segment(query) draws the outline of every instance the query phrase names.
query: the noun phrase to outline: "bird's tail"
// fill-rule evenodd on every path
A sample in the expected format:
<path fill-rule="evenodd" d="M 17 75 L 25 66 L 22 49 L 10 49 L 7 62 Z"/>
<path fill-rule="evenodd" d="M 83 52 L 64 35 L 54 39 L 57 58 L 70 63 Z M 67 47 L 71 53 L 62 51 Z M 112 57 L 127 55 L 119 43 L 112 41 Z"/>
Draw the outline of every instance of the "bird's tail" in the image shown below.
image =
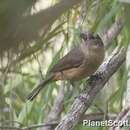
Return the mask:
<path fill-rule="evenodd" d="M 52 82 L 53 76 L 52 75 L 50 76 L 46 79 L 42 81 L 40 83 L 39 82 L 37 86 L 36 84 L 36 86 L 28 96 L 27 99 L 31 101 L 38 95 L 42 88 L 43 89 L 44 88 L 46 84 L 48 84 L 51 80 Z"/>

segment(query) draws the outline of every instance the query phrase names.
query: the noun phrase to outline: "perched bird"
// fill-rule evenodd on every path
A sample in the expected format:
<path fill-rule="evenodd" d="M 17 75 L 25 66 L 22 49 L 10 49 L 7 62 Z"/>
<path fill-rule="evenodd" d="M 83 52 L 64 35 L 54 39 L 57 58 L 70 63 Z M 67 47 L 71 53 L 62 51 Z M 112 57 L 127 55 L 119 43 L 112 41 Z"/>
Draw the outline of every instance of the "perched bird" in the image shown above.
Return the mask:
<path fill-rule="evenodd" d="M 28 98 L 28 100 L 33 100 L 38 94 L 42 88 L 44 88 L 45 85 L 53 81 L 62 80 L 76 81 L 91 75 L 96 71 L 102 62 L 104 58 L 104 47 L 103 43 L 101 39 L 98 34 L 94 35 L 93 33 L 88 32 L 86 33 L 81 33 L 81 38 L 82 38 L 84 42 L 78 46 L 74 48 L 67 54 L 57 62 L 50 71 L 48 76 L 45 80 L 40 82 L 32 91 L 29 95 Z"/>

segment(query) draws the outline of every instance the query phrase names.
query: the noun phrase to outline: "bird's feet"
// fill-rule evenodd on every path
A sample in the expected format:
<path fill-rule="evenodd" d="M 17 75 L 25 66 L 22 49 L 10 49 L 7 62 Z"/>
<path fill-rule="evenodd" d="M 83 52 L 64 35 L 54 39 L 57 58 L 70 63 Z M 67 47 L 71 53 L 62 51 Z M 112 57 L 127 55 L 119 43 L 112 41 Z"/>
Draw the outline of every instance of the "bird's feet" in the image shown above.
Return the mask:
<path fill-rule="evenodd" d="M 102 73 L 99 72 L 97 73 L 93 75 L 92 74 L 90 78 L 94 80 L 100 79 L 101 81 L 102 79 Z"/>

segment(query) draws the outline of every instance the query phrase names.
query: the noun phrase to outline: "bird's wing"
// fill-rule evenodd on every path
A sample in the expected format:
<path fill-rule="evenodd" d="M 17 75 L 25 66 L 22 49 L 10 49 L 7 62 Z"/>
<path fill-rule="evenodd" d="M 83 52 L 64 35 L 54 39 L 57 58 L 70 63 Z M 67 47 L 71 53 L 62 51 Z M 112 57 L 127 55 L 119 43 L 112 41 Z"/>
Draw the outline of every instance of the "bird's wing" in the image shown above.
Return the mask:
<path fill-rule="evenodd" d="M 83 52 L 82 52 L 80 47 L 77 47 L 73 49 L 66 55 L 61 59 L 59 60 L 57 64 L 56 63 L 50 71 L 51 72 L 60 72 L 64 70 L 78 67 L 82 64 L 84 59 L 84 55 Z"/>

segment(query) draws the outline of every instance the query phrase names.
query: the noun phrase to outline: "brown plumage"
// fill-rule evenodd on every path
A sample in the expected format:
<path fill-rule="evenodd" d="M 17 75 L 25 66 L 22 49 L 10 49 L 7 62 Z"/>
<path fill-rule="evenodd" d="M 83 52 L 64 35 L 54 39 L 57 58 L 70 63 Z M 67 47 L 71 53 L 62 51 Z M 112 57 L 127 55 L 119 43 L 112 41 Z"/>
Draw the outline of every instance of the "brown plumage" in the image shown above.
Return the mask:
<path fill-rule="evenodd" d="M 84 41 L 81 45 L 74 48 L 67 54 L 61 59 L 57 62 L 50 71 L 48 78 L 41 82 L 41 83 L 35 86 L 37 87 L 33 89 L 33 90 L 28 97 L 29 100 L 33 100 L 44 86 L 48 83 L 59 80 L 65 80 L 76 81 L 88 76 L 92 75 L 98 68 L 102 62 L 104 58 L 104 47 L 103 43 L 101 39 L 97 34 L 95 37 L 93 33 L 82 33 L 81 36 L 82 37 Z"/>

